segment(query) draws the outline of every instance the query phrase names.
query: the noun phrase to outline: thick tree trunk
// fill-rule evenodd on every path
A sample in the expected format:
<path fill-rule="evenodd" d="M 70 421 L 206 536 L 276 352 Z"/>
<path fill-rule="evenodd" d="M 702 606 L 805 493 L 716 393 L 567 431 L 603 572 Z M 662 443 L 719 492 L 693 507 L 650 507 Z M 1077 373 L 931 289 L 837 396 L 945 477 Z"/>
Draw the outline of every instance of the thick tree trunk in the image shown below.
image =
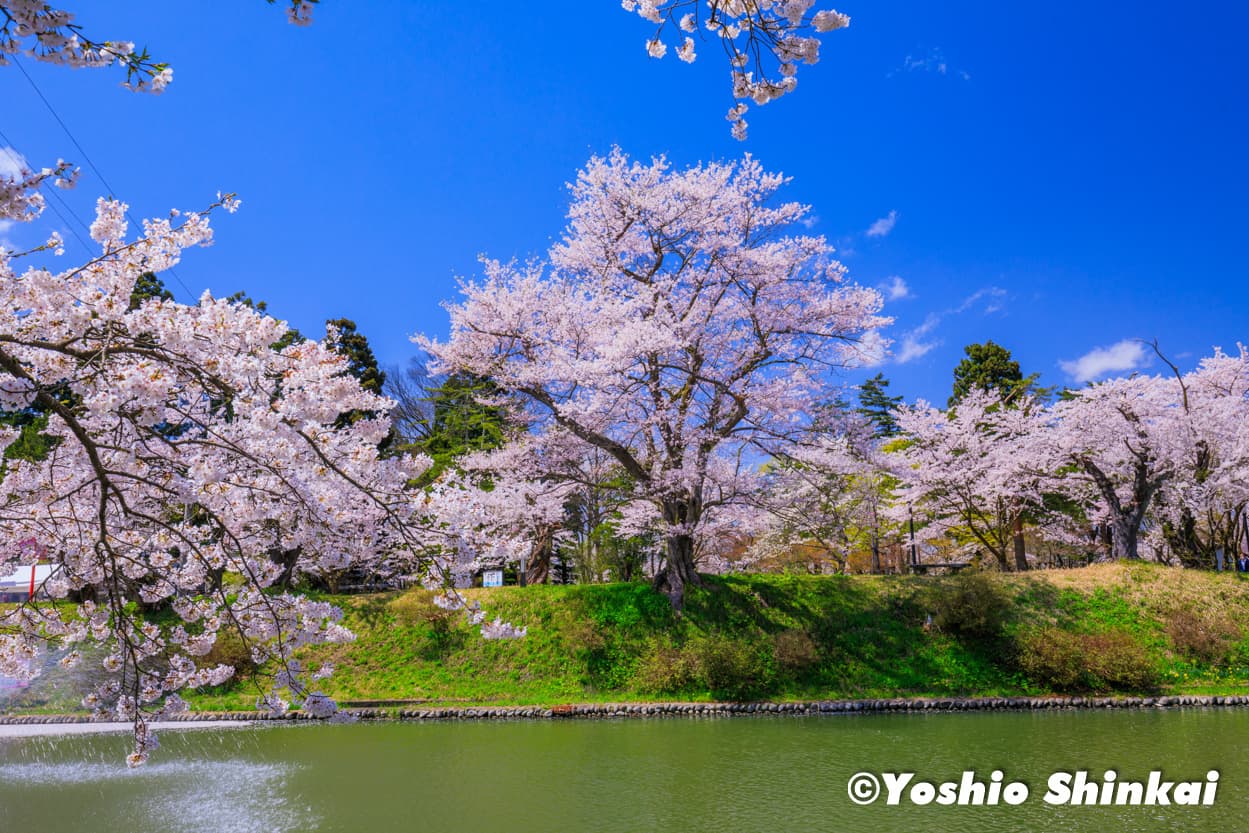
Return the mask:
<path fill-rule="evenodd" d="M 1139 560 L 1138 539 L 1139 523 L 1133 523 L 1131 518 L 1117 514 L 1111 520 L 1113 556 L 1116 560 Z"/>
<path fill-rule="evenodd" d="M 1007 557 L 1005 550 L 1001 549 L 997 546 L 992 546 L 990 550 L 996 561 L 1001 572 L 1010 572 L 1010 563 Z"/>
<path fill-rule="evenodd" d="M 1015 564 L 1016 571 L 1027 571 L 1029 567 L 1026 556 L 1026 552 L 1022 516 L 1020 513 L 1015 513 L 1012 523 L 1012 541 Z"/>
<path fill-rule="evenodd" d="M 550 581 L 551 564 L 554 548 L 554 527 L 543 527 L 538 531 L 532 544 L 525 572 L 525 584 L 540 584 Z"/>
<path fill-rule="evenodd" d="M 701 502 L 697 494 L 691 496 L 687 494 L 666 500 L 662 504 L 664 520 L 675 531 L 666 537 L 666 564 L 654 578 L 654 587 L 668 596 L 674 610 L 680 610 L 684 605 L 686 586 L 701 586 L 702 582 L 695 569 L 694 556 L 694 538 L 687 530 L 694 528 L 701 516 Z"/>
<path fill-rule="evenodd" d="M 874 529 L 871 534 L 871 574 L 878 574 L 882 573 L 879 540 L 876 532 Z"/>
<path fill-rule="evenodd" d="M 666 539 L 666 566 L 655 576 L 654 587 L 668 596 L 674 610 L 680 610 L 684 605 L 686 586 L 701 586 L 702 582 L 695 569 L 694 558 L 694 543 L 691 535 L 673 535 Z"/>
<path fill-rule="evenodd" d="M 1131 498 L 1127 504 L 1121 503 L 1114 484 L 1092 461 L 1086 460 L 1081 461 L 1083 468 L 1091 477 L 1101 493 L 1108 510 L 1112 542 L 1112 557 L 1117 560 L 1139 560 L 1138 541 L 1139 531 L 1148 506 L 1163 482 L 1163 477 L 1155 475 L 1151 478 L 1148 464 L 1150 459 L 1143 457 L 1135 464 Z"/>

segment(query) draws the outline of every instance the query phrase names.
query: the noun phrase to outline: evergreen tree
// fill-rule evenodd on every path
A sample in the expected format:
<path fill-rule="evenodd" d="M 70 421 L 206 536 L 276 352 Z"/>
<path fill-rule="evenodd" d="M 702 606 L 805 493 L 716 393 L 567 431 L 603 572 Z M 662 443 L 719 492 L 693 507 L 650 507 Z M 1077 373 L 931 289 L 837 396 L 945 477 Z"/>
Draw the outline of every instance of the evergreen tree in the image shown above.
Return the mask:
<path fill-rule="evenodd" d="M 878 437 L 893 437 L 900 432 L 894 415 L 904 398 L 899 395 L 889 395 L 886 390 L 890 383 L 881 372 L 861 384 L 858 391 L 859 408 L 854 409 L 874 425 L 874 434 Z"/>
<path fill-rule="evenodd" d="M 990 340 L 982 344 L 969 344 L 964 349 L 965 356 L 955 368 L 953 390 L 947 405 L 954 408 L 973 388 L 988 391 L 998 391 L 1006 400 L 1015 399 L 1027 393 L 1041 394 L 1045 392 L 1035 386 L 1040 374 L 1034 373 L 1024 378 L 1018 362 L 1012 359 L 1010 351 Z"/>
<path fill-rule="evenodd" d="M 426 454 L 435 462 L 423 479 L 431 482 L 453 465 L 456 458 L 470 452 L 498 448 L 504 444 L 508 420 L 506 407 L 488 402 L 502 393 L 490 380 L 465 373 L 455 374 L 436 380 L 429 376 L 420 362 L 415 361 L 405 372 L 394 371 L 385 378 L 385 394 L 398 403 L 393 414 L 402 445 L 407 449 Z"/>
<path fill-rule="evenodd" d="M 174 296 L 165 286 L 157 274 L 149 271 L 141 274 L 137 279 L 129 300 L 129 309 L 133 311 L 139 308 L 144 301 L 151 299 L 173 300 Z"/>
<path fill-rule="evenodd" d="M 381 395 L 385 382 L 386 374 L 379 366 L 366 336 L 359 331 L 355 322 L 346 318 L 340 318 L 327 321 L 327 327 L 334 327 L 337 332 L 330 342 L 331 349 L 348 359 L 349 372 L 358 379 L 365 390 Z"/>

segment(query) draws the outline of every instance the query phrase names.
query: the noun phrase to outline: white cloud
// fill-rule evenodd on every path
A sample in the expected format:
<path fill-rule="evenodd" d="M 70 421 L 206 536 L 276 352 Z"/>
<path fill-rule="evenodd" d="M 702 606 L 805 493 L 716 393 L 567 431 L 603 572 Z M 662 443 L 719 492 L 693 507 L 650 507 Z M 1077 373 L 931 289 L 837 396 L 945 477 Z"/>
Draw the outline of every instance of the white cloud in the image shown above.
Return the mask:
<path fill-rule="evenodd" d="M 24 157 L 13 148 L 8 146 L 4 146 L 0 148 L 0 176 L 16 179 L 21 174 L 23 170 L 29 167 Z"/>
<path fill-rule="evenodd" d="M 897 364 L 905 364 L 922 357 L 938 346 L 941 342 L 937 341 L 924 342 L 908 334 L 903 337 L 900 348 L 897 352 L 895 358 Z"/>
<path fill-rule="evenodd" d="M 884 364 L 887 357 L 890 343 L 878 330 L 869 330 L 854 346 L 858 365 L 864 367 L 876 367 Z"/>
<path fill-rule="evenodd" d="M 1059 362 L 1061 369 L 1075 381 L 1080 383 L 1089 382 L 1108 374 L 1135 370 L 1146 365 L 1149 359 L 1145 344 L 1139 340 L 1125 339 L 1107 347 L 1096 348 L 1074 360 Z"/>
<path fill-rule="evenodd" d="M 903 334 L 900 347 L 895 356 L 895 361 L 899 364 L 904 364 L 924 356 L 940 344 L 939 340 L 924 341 L 924 338 L 936 328 L 945 314 L 930 313 L 919 326 Z"/>
<path fill-rule="evenodd" d="M 866 232 L 866 236 L 874 238 L 887 236 L 894 228 L 897 222 L 897 214 L 896 210 L 891 210 L 888 215 L 873 222 Z"/>
<path fill-rule="evenodd" d="M 888 301 L 895 301 L 904 299 L 912 296 L 909 286 L 904 279 L 899 276 L 894 275 L 889 278 L 886 283 L 880 286 Z"/>
<path fill-rule="evenodd" d="M 975 306 L 981 301 L 985 301 L 983 313 L 987 315 L 1004 309 L 1007 293 L 1005 289 L 994 286 L 990 286 L 979 289 L 969 296 L 956 308 L 951 311 L 957 314 L 965 312 Z"/>
<path fill-rule="evenodd" d="M 904 364 L 922 357 L 937 347 L 942 343 L 940 339 L 926 339 L 948 316 L 962 314 L 982 305 L 982 314 L 987 315 L 1004 310 L 1008 292 L 1000 287 L 991 286 L 980 289 L 968 296 L 956 307 L 930 313 L 920 325 L 902 334 L 899 348 L 894 357 L 896 364 Z"/>
<path fill-rule="evenodd" d="M 887 77 L 891 77 L 901 72 L 923 72 L 932 73 L 944 76 L 953 75 L 967 82 L 972 78 L 968 72 L 950 66 L 941 49 L 932 47 L 927 54 L 921 56 L 907 55 L 902 66 L 889 73 Z"/>

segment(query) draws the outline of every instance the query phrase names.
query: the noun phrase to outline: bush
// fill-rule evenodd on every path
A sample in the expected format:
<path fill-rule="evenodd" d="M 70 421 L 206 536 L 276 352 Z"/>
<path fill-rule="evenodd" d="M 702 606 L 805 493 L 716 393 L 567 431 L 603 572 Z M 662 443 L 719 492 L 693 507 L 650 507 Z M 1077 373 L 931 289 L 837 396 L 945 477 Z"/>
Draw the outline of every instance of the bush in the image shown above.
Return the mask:
<path fill-rule="evenodd" d="M 220 629 L 212 649 L 205 655 L 197 659 L 197 665 L 201 668 L 210 668 L 222 664 L 232 666 L 235 670 L 235 681 L 239 680 L 253 673 L 257 669 L 249 647 L 234 627 L 227 625 Z"/>
<path fill-rule="evenodd" d="M 410 627 L 424 627 L 428 629 L 424 634 L 426 641 L 424 653 L 428 659 L 442 658 L 460 643 L 456 625 L 462 615 L 459 611 L 445 609 L 434 603 L 435 593 L 425 588 L 406 592 L 387 605 L 398 623 Z"/>
<path fill-rule="evenodd" d="M 819 658 L 817 647 L 808 633 L 800 629 L 790 629 L 777 634 L 773 638 L 773 654 L 776 665 L 779 669 L 789 673 L 801 672 L 816 664 Z"/>
<path fill-rule="evenodd" d="M 698 681 L 698 660 L 689 650 L 658 642 L 652 642 L 644 654 L 640 657 L 634 675 L 634 686 L 640 691 L 653 694 L 670 694 L 688 690 Z"/>
<path fill-rule="evenodd" d="M 425 589 L 417 589 L 403 594 L 387 605 L 399 623 L 409 626 L 427 626 L 436 631 L 449 631 L 457 615 L 456 611 L 444 609 L 434 603 L 435 592 Z"/>
<path fill-rule="evenodd" d="M 691 647 L 697 659 L 700 676 L 711 694 L 718 699 L 748 699 L 764 692 L 770 687 L 773 675 L 771 651 L 764 653 L 754 646 L 722 636 L 714 635 L 697 640 Z"/>
<path fill-rule="evenodd" d="M 1241 636 L 1241 630 L 1231 618 L 1225 615 L 1205 612 L 1190 608 L 1181 608 L 1172 612 L 1166 619 L 1165 630 L 1175 649 L 1188 658 L 1214 665 L 1223 664 L 1228 658 L 1234 645 Z"/>
<path fill-rule="evenodd" d="M 1008 596 L 994 579 L 986 573 L 977 571 L 961 573 L 948 584 L 940 589 L 934 605 L 935 609 L 934 623 L 940 630 L 974 638 L 992 638 L 1000 635 L 1010 603 Z"/>
<path fill-rule="evenodd" d="M 1126 631 L 1116 630 L 1082 634 L 1049 627 L 1029 631 L 1019 636 L 1017 658 L 1021 670 L 1035 682 L 1057 691 L 1104 691 L 1108 690 L 1145 691 L 1157 688 L 1161 675 L 1159 666 L 1147 648 Z"/>

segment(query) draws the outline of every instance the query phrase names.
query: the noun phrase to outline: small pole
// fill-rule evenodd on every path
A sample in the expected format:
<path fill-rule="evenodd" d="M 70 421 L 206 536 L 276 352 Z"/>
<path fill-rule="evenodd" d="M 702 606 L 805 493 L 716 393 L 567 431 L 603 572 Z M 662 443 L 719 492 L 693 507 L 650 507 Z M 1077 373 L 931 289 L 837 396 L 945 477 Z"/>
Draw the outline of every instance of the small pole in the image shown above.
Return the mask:
<path fill-rule="evenodd" d="M 918 561 L 916 547 L 914 522 L 912 506 L 908 504 L 909 534 L 910 532 L 910 554 L 912 571 L 917 573 Z"/>
<path fill-rule="evenodd" d="M 36 574 L 37 562 L 36 564 L 32 564 L 29 594 L 29 599 L 32 600 L 35 594 L 36 578 Z"/>

